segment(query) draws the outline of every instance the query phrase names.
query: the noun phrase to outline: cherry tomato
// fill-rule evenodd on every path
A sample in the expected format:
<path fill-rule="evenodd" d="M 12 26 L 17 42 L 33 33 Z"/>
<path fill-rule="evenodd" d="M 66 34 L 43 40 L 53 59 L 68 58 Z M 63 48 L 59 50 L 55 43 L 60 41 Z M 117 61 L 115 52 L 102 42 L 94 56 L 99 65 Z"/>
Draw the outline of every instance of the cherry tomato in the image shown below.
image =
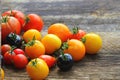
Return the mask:
<path fill-rule="evenodd" d="M 25 53 L 22 49 L 18 48 L 14 49 L 13 51 L 16 55 L 21 54 L 23 54 L 24 56 Z"/>
<path fill-rule="evenodd" d="M 2 38 L 2 43 L 5 43 L 6 39 L 6 37 L 9 33 L 14 32 L 17 34 L 20 34 L 21 30 L 21 27 L 19 22 L 16 18 L 7 16 L 3 16 L 5 17 L 2 17 L 1 30 L 2 34 L 1 32 L 2 36 L 1 34 Z"/>
<path fill-rule="evenodd" d="M 19 69 L 21 69 L 25 68 L 28 62 L 28 60 L 26 56 L 22 54 L 17 54 L 19 55 L 15 55 L 13 59 L 14 66 Z"/>
<path fill-rule="evenodd" d="M 11 50 L 11 46 L 8 44 L 3 44 L 1 47 L 2 55 L 6 54 L 4 53 L 6 52 L 10 50 Z"/>
<path fill-rule="evenodd" d="M 73 34 L 71 34 L 70 39 L 76 39 L 80 40 L 86 33 L 84 30 L 78 29 L 78 27 L 74 27 L 72 31 Z"/>
<path fill-rule="evenodd" d="M 50 68 L 55 65 L 56 61 L 57 60 L 53 57 L 49 55 L 43 55 L 39 56 L 39 58 L 44 60 L 47 64 L 49 68 Z"/>
<path fill-rule="evenodd" d="M 22 39 L 21 36 L 11 32 L 11 33 L 6 36 L 7 43 L 11 45 L 11 46 L 20 47 L 21 47 L 22 43 Z"/>
<path fill-rule="evenodd" d="M 24 31 L 26 31 L 30 29 L 35 29 L 39 31 L 41 31 L 43 27 L 44 23 L 42 19 L 39 15 L 35 14 L 28 14 L 26 20 L 25 26 L 23 28 Z"/>
<path fill-rule="evenodd" d="M 8 65 L 12 64 L 13 60 L 13 58 L 15 55 L 15 53 L 11 51 L 7 51 L 4 55 L 3 57 L 4 63 Z"/>

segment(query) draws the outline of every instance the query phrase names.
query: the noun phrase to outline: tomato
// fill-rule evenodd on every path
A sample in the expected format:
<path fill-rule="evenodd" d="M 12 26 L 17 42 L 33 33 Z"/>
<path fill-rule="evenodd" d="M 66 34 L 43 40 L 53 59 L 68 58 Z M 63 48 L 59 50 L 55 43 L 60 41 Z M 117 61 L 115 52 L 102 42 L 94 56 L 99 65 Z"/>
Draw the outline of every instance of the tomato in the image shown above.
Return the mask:
<path fill-rule="evenodd" d="M 41 34 L 38 30 L 34 29 L 29 29 L 31 30 L 27 30 L 25 33 L 24 31 L 23 38 L 25 41 L 26 42 L 27 42 L 33 39 L 34 36 L 35 38 L 35 39 L 40 41 L 41 39 Z"/>
<path fill-rule="evenodd" d="M 85 55 L 85 50 L 86 52 L 84 44 L 80 41 L 76 39 L 72 39 L 67 41 L 68 47 L 68 48 L 64 50 L 65 53 L 69 53 L 73 58 L 74 61 L 79 61 L 83 59 Z"/>
<path fill-rule="evenodd" d="M 8 65 L 12 64 L 13 60 L 13 58 L 15 55 L 15 53 L 10 51 L 7 51 L 4 55 L 3 57 L 4 63 Z"/>
<path fill-rule="evenodd" d="M 61 40 L 63 42 L 67 41 L 69 38 L 71 34 L 71 32 L 68 27 L 67 25 L 60 23 L 56 23 L 51 25 L 50 25 L 48 29 L 48 34 L 54 34 L 58 36 Z"/>
<path fill-rule="evenodd" d="M 6 36 L 10 33 L 13 32 L 17 33 L 15 34 L 20 34 L 21 30 L 21 29 L 19 21 L 15 18 L 13 17 L 5 16 L 3 17 L 2 18 L 1 28 L 2 34 L 1 32 L 2 36 L 2 42 L 5 43 Z"/>
<path fill-rule="evenodd" d="M 14 56 L 13 59 L 14 66 L 19 69 L 21 69 L 25 68 L 28 62 L 28 60 L 26 56 L 22 54 L 18 54 Z"/>
<path fill-rule="evenodd" d="M 26 22 L 23 28 L 24 31 L 26 31 L 30 29 L 35 29 L 39 31 L 41 31 L 43 27 L 44 23 L 42 19 L 39 15 L 35 14 L 28 14 L 26 20 Z"/>
<path fill-rule="evenodd" d="M 54 52 L 55 51 L 60 48 L 60 47 L 62 43 L 59 37 L 53 34 L 47 34 L 47 35 L 43 37 L 41 41 L 45 47 L 45 50 L 46 54 L 53 54 Z"/>
<path fill-rule="evenodd" d="M 34 58 L 36 59 L 33 59 L 27 64 L 26 69 L 27 73 L 32 80 L 43 80 L 47 77 L 49 73 L 49 69 L 47 65 L 44 60 L 38 58 Z"/>
<path fill-rule="evenodd" d="M 78 30 L 77 32 L 73 32 L 73 33 L 70 37 L 70 39 L 77 39 L 79 40 L 87 33 L 83 30 Z"/>
<path fill-rule="evenodd" d="M 11 50 L 11 46 L 8 44 L 3 44 L 1 47 L 2 55 L 6 54 L 4 53 Z"/>
<path fill-rule="evenodd" d="M 28 42 L 26 46 L 25 47 L 25 52 L 28 57 L 32 59 L 39 57 L 41 55 L 45 54 L 45 47 L 44 46 L 40 41 L 36 40 L 31 40 L 33 41 Z"/>
<path fill-rule="evenodd" d="M 86 49 L 86 53 L 89 54 L 97 54 L 97 52 L 101 49 L 102 45 L 102 39 L 98 34 L 94 33 L 90 33 L 86 34 L 83 38 L 85 38 L 85 43 L 84 44 Z"/>
<path fill-rule="evenodd" d="M 18 48 L 14 49 L 13 51 L 17 56 L 17 54 L 21 54 L 25 55 L 25 53 L 22 49 Z"/>
<path fill-rule="evenodd" d="M 3 69 L 1 67 L 0 70 L 1 78 L 0 79 L 3 80 L 4 80 L 5 74 Z"/>
<path fill-rule="evenodd" d="M 7 11 L 3 13 L 2 12 L 2 16 L 12 16 L 16 18 L 16 20 L 17 18 L 20 23 L 22 28 L 23 24 L 24 26 L 25 21 L 25 17 L 24 13 L 18 10 L 9 10 Z"/>
<path fill-rule="evenodd" d="M 44 60 L 47 64 L 49 68 L 50 68 L 55 65 L 56 61 L 55 57 L 53 57 L 49 55 L 43 55 L 39 56 L 39 58 Z"/>

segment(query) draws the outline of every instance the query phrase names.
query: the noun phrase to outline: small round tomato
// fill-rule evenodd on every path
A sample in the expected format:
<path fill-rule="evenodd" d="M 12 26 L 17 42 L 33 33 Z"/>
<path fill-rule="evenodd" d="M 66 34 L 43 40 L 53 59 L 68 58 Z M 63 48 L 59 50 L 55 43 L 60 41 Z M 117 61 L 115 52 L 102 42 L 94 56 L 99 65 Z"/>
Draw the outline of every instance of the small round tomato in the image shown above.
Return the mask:
<path fill-rule="evenodd" d="M 39 31 L 41 31 L 43 27 L 44 23 L 42 19 L 39 15 L 35 14 L 28 14 L 26 20 L 26 22 L 23 28 L 24 31 L 26 31 L 30 29 L 35 29 Z"/>
<path fill-rule="evenodd" d="M 28 62 L 28 60 L 26 56 L 22 54 L 17 54 L 19 55 L 15 55 L 13 59 L 13 62 L 16 68 L 21 69 L 25 68 Z"/>
<path fill-rule="evenodd" d="M 8 65 L 12 64 L 13 60 L 13 58 L 15 55 L 15 53 L 11 51 L 7 51 L 4 55 L 3 57 L 4 63 Z"/>
<path fill-rule="evenodd" d="M 2 13 L 2 16 L 12 16 L 16 18 L 16 20 L 17 18 L 20 23 L 22 27 L 23 26 L 25 22 L 25 17 L 24 13 L 18 10 L 7 10 L 9 11 L 4 11 L 6 12 Z"/>
<path fill-rule="evenodd" d="M 49 55 L 43 55 L 39 56 L 39 58 L 44 60 L 47 64 L 49 68 L 50 68 L 55 65 L 56 61 L 55 57 L 53 57 Z"/>
<path fill-rule="evenodd" d="M 38 30 L 34 29 L 29 29 L 31 30 L 27 30 L 25 33 L 24 31 L 23 38 L 25 41 L 26 42 L 27 42 L 33 39 L 34 36 L 35 38 L 35 39 L 40 41 L 41 39 L 41 34 Z"/>
<path fill-rule="evenodd" d="M 97 54 L 97 52 L 101 49 L 102 45 L 102 38 L 100 37 L 101 36 L 95 33 L 90 33 L 86 34 L 83 38 L 85 39 L 85 43 L 84 44 L 86 49 L 86 53 L 89 54 Z"/>
<path fill-rule="evenodd" d="M 86 52 L 84 44 L 83 45 L 82 41 L 76 39 L 72 39 L 67 41 L 68 47 L 68 48 L 64 50 L 65 53 L 69 53 L 72 57 L 74 61 L 79 61 L 84 58 L 85 54 L 85 50 Z"/>
<path fill-rule="evenodd" d="M 57 50 L 60 48 L 62 43 L 60 38 L 57 36 L 53 34 L 47 34 L 47 35 L 43 37 L 41 41 L 45 47 L 45 53 L 48 54 L 52 54 Z"/>
<path fill-rule="evenodd" d="M 44 46 L 40 41 L 36 40 L 30 40 L 32 41 L 28 42 L 25 48 L 25 52 L 28 57 L 32 59 L 39 57 L 41 55 L 45 54 L 45 47 Z"/>
<path fill-rule="evenodd" d="M 74 27 L 72 30 L 72 35 L 71 33 L 70 39 L 76 39 L 80 40 L 86 33 L 84 30 L 80 29 L 77 28 L 79 27 Z"/>
<path fill-rule="evenodd" d="M 49 73 L 49 69 L 47 65 L 44 60 L 38 58 L 34 58 L 36 59 L 32 59 L 28 64 L 27 63 L 26 70 L 29 76 L 32 80 L 43 80 L 47 77 Z"/>
<path fill-rule="evenodd" d="M 6 54 L 4 53 L 11 50 L 11 46 L 8 44 L 3 44 L 1 47 L 2 55 Z"/>
<path fill-rule="evenodd" d="M 13 51 L 16 55 L 19 54 L 23 54 L 24 56 L 25 53 L 22 49 L 18 48 L 14 49 Z"/>
<path fill-rule="evenodd" d="M 6 37 L 9 33 L 13 32 L 17 34 L 20 34 L 21 30 L 21 27 L 19 22 L 16 18 L 7 16 L 3 16 L 5 17 L 2 17 L 1 29 L 2 33 L 1 32 L 2 36 L 1 34 L 2 38 L 2 43 L 5 43 L 6 39 Z"/>

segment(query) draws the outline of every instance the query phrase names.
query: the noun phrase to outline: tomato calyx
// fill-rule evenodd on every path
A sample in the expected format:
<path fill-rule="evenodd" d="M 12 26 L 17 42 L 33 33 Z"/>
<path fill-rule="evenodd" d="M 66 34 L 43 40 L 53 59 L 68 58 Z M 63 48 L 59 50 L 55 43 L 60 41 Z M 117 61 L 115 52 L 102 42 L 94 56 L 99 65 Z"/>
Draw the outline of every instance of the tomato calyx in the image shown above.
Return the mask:
<path fill-rule="evenodd" d="M 77 27 L 73 27 L 72 29 L 72 33 L 75 34 L 77 34 L 79 32 L 79 28 Z"/>
<path fill-rule="evenodd" d="M 37 57 L 35 60 L 31 62 L 33 67 L 34 65 L 36 68 L 37 62 Z"/>
<path fill-rule="evenodd" d="M 25 19 L 25 24 L 29 22 L 30 20 L 30 19 L 27 15 Z"/>
<path fill-rule="evenodd" d="M 55 53 L 55 54 L 59 55 L 57 56 L 62 55 L 63 60 L 66 61 L 67 61 L 67 58 L 64 54 L 64 50 L 68 49 L 69 46 L 68 46 L 67 42 L 64 42 L 60 48 L 61 49 L 58 49 Z"/>
<path fill-rule="evenodd" d="M 1 22 L 4 23 L 8 22 L 9 17 L 7 16 L 3 16 Z"/>
<path fill-rule="evenodd" d="M 84 44 L 86 41 L 86 37 L 82 37 L 84 38 L 81 38 L 81 40 Z"/>
<path fill-rule="evenodd" d="M 35 35 L 32 40 L 29 40 L 27 44 L 24 45 L 26 46 L 30 47 L 28 46 L 33 46 L 35 43 L 35 39 L 36 41 L 35 37 Z"/>

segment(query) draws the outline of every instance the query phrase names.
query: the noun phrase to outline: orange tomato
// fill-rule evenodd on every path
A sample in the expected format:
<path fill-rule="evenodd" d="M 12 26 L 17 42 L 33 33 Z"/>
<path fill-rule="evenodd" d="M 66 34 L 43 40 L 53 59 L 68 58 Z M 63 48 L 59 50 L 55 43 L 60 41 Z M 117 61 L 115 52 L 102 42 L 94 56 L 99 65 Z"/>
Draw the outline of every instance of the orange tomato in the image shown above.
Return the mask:
<path fill-rule="evenodd" d="M 34 40 L 32 43 L 32 41 L 28 42 L 28 47 L 27 45 L 25 48 L 25 52 L 30 59 L 31 57 L 31 59 L 39 57 L 41 55 L 45 54 L 45 48 L 43 44 L 39 41 L 38 40 Z M 29 46 L 30 43 L 32 45 Z"/>
<path fill-rule="evenodd" d="M 101 49 L 102 45 L 102 41 L 101 37 L 97 34 L 93 33 L 90 33 L 86 34 L 83 38 L 87 39 L 86 40 L 84 44 L 85 44 L 86 52 L 88 54 L 97 54 L 97 52 Z"/>
<path fill-rule="evenodd" d="M 62 43 L 60 39 L 60 38 L 53 34 L 47 34 L 47 35 L 43 37 L 41 41 L 45 47 L 45 50 L 46 54 L 51 54 L 58 49 L 59 49 Z"/>
<path fill-rule="evenodd" d="M 34 29 L 31 29 L 29 30 L 25 32 L 24 31 L 23 38 L 27 43 L 30 39 L 31 41 L 35 35 L 35 39 L 40 41 L 41 39 L 41 34 L 38 30 Z"/>
<path fill-rule="evenodd" d="M 54 34 L 58 36 L 62 41 L 63 42 L 67 41 L 71 34 L 70 30 L 69 30 L 68 26 L 64 25 L 66 24 L 58 23 L 56 23 L 54 24 L 50 26 L 49 26 L 48 30 L 48 34 Z"/>
<path fill-rule="evenodd" d="M 1 67 L 0 69 L 1 73 L 1 78 L 0 79 L 3 80 L 4 80 L 4 76 L 5 78 L 4 74 L 5 76 L 4 71 Z"/>
<path fill-rule="evenodd" d="M 45 79 L 48 75 L 49 73 L 49 69 L 45 61 L 44 61 L 41 59 L 37 58 L 32 60 L 27 64 L 26 69 L 26 70 L 28 74 L 32 80 L 41 80 Z"/>
<path fill-rule="evenodd" d="M 68 40 L 67 45 L 68 43 L 68 49 L 64 50 L 65 54 L 66 53 L 72 54 L 70 55 L 72 56 L 74 61 L 78 61 L 84 58 L 85 54 L 85 48 L 84 44 L 80 41 L 76 39 L 70 39 L 72 40 Z"/>

